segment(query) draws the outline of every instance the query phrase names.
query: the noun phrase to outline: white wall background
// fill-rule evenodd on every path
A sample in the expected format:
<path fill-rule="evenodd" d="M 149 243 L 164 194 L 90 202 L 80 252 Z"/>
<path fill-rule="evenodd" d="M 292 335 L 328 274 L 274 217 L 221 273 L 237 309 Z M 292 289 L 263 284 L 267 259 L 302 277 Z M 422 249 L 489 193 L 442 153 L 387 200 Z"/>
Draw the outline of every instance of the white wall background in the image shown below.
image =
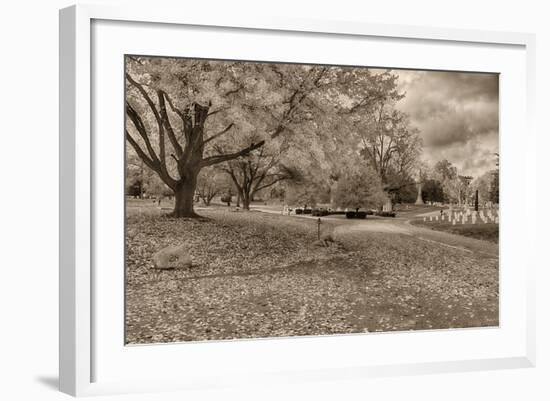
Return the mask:
<path fill-rule="evenodd" d="M 2 52 L 0 64 L 0 227 L 2 237 L 0 251 L 0 400 L 55 400 L 69 398 L 57 392 L 57 361 L 58 161 L 58 9 L 73 3 L 61 0 L 4 1 L 0 17 L 0 40 Z M 268 2 L 179 0 L 175 1 L 139 1 L 155 7 L 178 4 L 190 13 L 207 13 L 215 7 L 222 7 L 228 13 L 240 13 L 259 6 L 263 14 L 346 20 L 363 19 L 370 22 L 528 32 L 537 33 L 537 89 L 538 173 L 537 202 L 539 206 L 539 264 L 537 273 L 538 293 L 538 366 L 533 369 L 375 379 L 360 383 L 336 382 L 280 388 L 257 388 L 190 394 L 134 395 L 105 398 L 134 400 L 181 399 L 238 400 L 357 399 L 461 400 L 465 399 L 536 400 L 550 399 L 548 384 L 550 370 L 548 294 L 549 274 L 545 251 L 549 209 L 542 201 L 549 195 L 546 156 L 550 143 L 544 124 L 550 103 L 548 99 L 550 64 L 550 30 L 545 2 L 528 0 L 511 2 L 468 0 L 444 1 L 414 0 L 371 1 L 277 0 Z M 137 1 L 103 1 L 96 3 L 131 4 Z"/>

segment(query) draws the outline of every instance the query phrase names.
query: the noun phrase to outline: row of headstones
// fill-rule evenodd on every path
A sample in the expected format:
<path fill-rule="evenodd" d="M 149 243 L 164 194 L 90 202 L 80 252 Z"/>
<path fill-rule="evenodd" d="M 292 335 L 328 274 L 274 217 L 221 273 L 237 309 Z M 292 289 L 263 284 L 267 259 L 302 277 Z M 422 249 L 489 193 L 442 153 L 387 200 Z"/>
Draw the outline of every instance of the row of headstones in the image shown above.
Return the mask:
<path fill-rule="evenodd" d="M 490 208 L 486 211 L 473 212 L 470 210 L 455 212 L 447 212 L 440 215 L 431 216 L 422 218 L 425 221 L 446 221 L 451 222 L 452 225 L 455 225 L 459 223 L 463 224 L 472 223 L 470 224 L 485 223 L 483 224 L 492 223 L 499 224 L 499 218 L 498 211 L 492 211 Z"/>

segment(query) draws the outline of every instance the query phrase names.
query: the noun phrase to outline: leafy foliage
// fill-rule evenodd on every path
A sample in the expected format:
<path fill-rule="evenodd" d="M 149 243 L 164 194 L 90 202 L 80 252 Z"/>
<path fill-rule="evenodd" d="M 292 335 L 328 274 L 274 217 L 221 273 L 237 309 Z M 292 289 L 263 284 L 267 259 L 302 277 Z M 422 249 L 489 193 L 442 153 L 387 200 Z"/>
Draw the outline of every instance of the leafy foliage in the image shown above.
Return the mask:
<path fill-rule="evenodd" d="M 317 175 L 322 174 L 325 182 L 330 177 L 338 177 L 346 168 L 340 165 L 342 160 L 361 152 L 385 184 L 394 185 L 408 179 L 417 158 L 420 145 L 417 132 L 410 124 L 406 115 L 396 110 L 394 106 L 404 95 L 397 91 L 397 76 L 390 72 L 362 68 L 177 59 L 152 57 L 127 57 L 127 116 L 126 136 L 131 149 L 176 195 L 176 207 L 188 208 L 181 213 L 193 215 L 190 197 L 196 186 L 197 176 L 202 168 L 223 163 L 243 198 L 250 198 L 258 191 L 290 177 L 289 172 L 311 168 L 304 160 L 316 159 Z M 280 142 L 270 145 L 281 137 Z"/>
<path fill-rule="evenodd" d="M 472 182 L 473 189 L 478 191 L 480 203 L 484 204 L 482 203 L 493 201 L 491 194 L 491 190 L 493 186 L 493 182 L 495 174 L 499 175 L 495 170 L 489 171 L 477 178 Z"/>
<path fill-rule="evenodd" d="M 432 179 L 427 179 L 429 180 L 424 181 L 422 188 L 422 197 L 425 202 L 444 202 L 445 198 L 444 189 L 440 182 L 436 180 Z"/>
<path fill-rule="evenodd" d="M 313 121 L 313 108 L 321 109 L 316 100 L 317 92 L 327 84 L 328 67 L 232 62 L 146 57 L 128 57 L 126 77 L 127 83 L 127 95 L 126 110 L 128 118 L 125 137 L 133 150 L 151 170 L 155 171 L 166 185 L 172 189 L 176 196 L 175 216 L 194 216 L 192 199 L 196 184 L 198 173 L 203 168 L 245 156 L 264 145 L 266 141 L 284 134 L 295 133 L 295 128 L 305 121 Z M 234 138 L 238 134 L 239 138 L 255 138 L 253 142 L 237 147 Z"/>
<path fill-rule="evenodd" d="M 356 209 L 363 208 L 380 208 L 387 199 L 387 195 L 384 193 L 381 180 L 376 171 L 369 167 L 360 166 L 347 172 L 338 180 L 334 201 L 339 207 Z"/>

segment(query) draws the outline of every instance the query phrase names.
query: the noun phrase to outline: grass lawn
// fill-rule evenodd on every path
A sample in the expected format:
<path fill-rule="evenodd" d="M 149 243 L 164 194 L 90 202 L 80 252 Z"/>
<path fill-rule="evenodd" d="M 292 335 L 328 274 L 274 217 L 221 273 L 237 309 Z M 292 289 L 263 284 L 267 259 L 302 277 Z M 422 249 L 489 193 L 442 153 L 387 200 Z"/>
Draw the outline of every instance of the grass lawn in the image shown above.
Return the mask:
<path fill-rule="evenodd" d="M 433 221 L 424 221 L 421 219 L 417 220 L 412 220 L 410 223 L 414 225 L 425 227 L 435 230 L 441 231 L 487 241 L 498 243 L 499 239 L 499 225 L 494 223 L 464 224 L 458 224 L 453 225 L 449 222 Z"/>
<path fill-rule="evenodd" d="M 438 211 L 442 209 L 447 209 L 446 207 L 426 205 L 403 204 L 399 204 L 394 207 L 394 211 L 395 211 L 398 217 L 402 217 L 411 218 L 416 216 L 420 214 Z"/>
<path fill-rule="evenodd" d="M 381 331 L 490 326 L 498 325 L 498 261 L 488 258 L 477 258 L 460 250 L 418 240 L 414 236 L 377 233 L 350 233 L 336 237 L 336 243 L 328 247 L 315 246 L 317 226 L 316 220 L 257 212 L 233 212 L 220 207 L 199 210 L 204 219 L 175 219 L 128 209 L 126 318 L 128 343 L 142 343 L 350 333 Z M 159 271 L 153 268 L 152 254 L 167 245 L 185 245 L 193 261 L 193 266 L 185 269 Z M 346 222 L 324 220 L 322 224 L 323 233 L 330 233 L 335 226 Z"/>

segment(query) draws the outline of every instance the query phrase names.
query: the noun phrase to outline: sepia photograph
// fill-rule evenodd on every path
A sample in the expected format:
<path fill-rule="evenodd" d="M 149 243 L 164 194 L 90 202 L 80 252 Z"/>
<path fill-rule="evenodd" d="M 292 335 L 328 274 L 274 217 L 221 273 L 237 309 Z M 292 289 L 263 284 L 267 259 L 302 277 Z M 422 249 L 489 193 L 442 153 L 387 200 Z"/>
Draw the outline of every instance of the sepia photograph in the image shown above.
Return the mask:
<path fill-rule="evenodd" d="M 124 60 L 125 92 L 125 344 L 141 344 L 474 328 L 499 326 L 499 77 L 498 73 L 401 69 L 390 66 L 350 66 L 126 55 Z"/>

